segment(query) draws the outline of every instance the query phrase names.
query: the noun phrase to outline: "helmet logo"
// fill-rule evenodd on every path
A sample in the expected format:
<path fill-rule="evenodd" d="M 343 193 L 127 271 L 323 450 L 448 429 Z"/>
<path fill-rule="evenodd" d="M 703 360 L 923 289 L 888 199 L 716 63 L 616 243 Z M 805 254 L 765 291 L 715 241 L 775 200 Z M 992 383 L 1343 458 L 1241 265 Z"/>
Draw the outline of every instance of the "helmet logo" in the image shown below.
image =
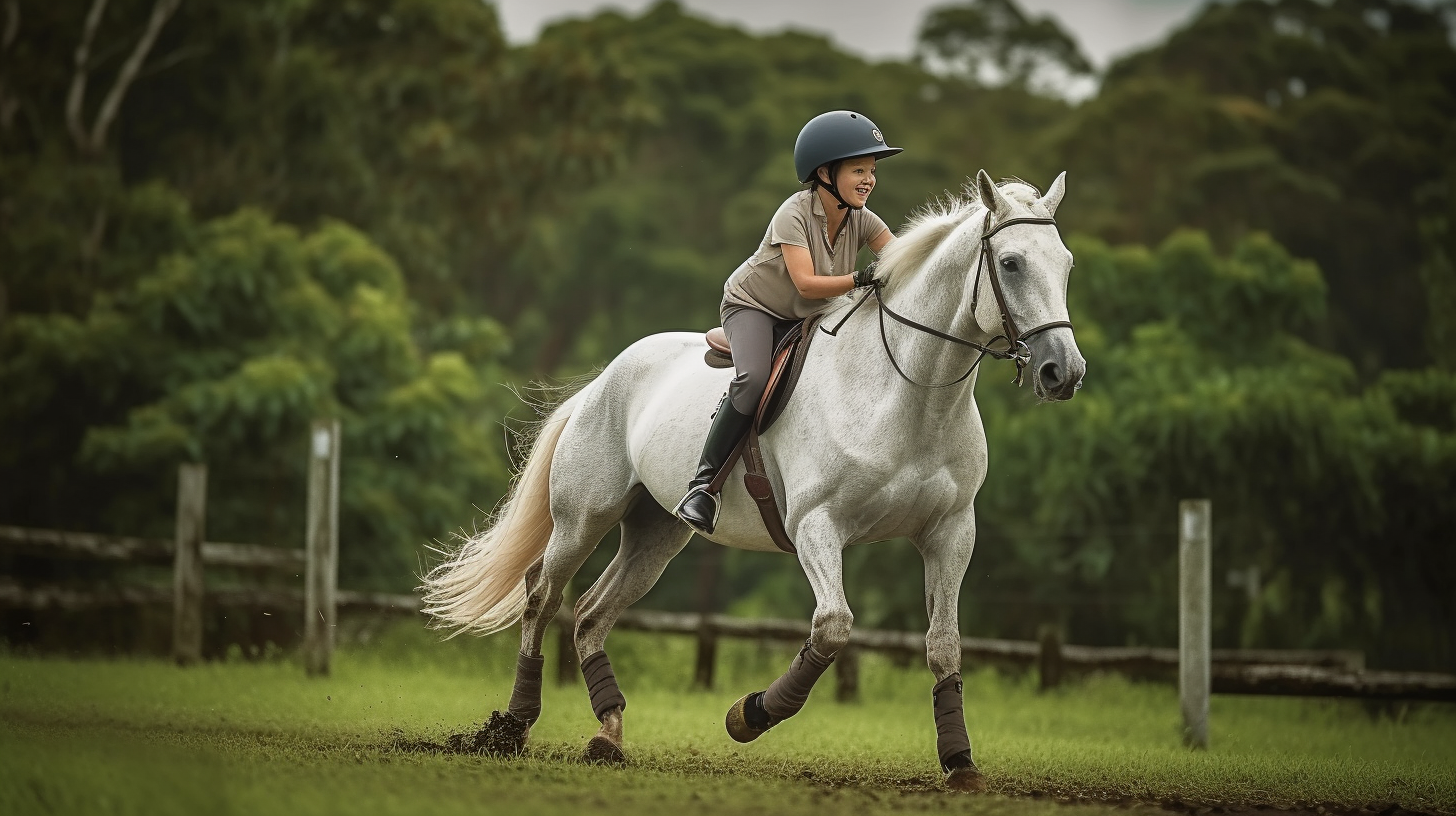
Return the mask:
<path fill-rule="evenodd" d="M 882 133 L 877 129 L 872 129 L 871 134 L 876 141 L 880 143 L 884 143 L 884 139 Z"/>

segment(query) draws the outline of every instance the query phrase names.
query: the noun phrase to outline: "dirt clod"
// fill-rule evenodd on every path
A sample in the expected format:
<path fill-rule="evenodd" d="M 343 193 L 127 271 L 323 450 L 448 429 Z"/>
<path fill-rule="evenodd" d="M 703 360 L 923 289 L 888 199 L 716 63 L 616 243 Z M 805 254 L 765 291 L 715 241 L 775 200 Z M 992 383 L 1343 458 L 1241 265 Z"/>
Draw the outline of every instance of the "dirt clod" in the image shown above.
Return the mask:
<path fill-rule="evenodd" d="M 487 722 L 473 734 L 452 734 L 446 741 L 446 749 L 452 753 L 466 753 L 496 756 L 516 756 L 524 751 L 530 725 L 527 721 L 508 712 L 493 711 Z"/>

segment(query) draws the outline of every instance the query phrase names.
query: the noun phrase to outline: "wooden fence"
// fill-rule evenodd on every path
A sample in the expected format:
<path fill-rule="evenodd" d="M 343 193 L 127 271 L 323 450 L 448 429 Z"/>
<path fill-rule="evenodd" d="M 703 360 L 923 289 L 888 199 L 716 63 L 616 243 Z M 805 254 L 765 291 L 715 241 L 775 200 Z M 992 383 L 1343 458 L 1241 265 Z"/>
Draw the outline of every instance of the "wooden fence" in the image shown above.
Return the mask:
<path fill-rule="evenodd" d="M 1456 702 L 1456 676 L 1427 673 L 1367 671 L 1362 652 L 1347 650 L 1215 650 L 1211 651 L 1212 693 L 1262 694 Z M 1038 642 L 964 637 L 961 646 L 967 669 L 989 666 L 1022 670 L 1037 667 L 1043 688 L 1053 688 L 1069 676 L 1112 671 L 1132 678 L 1169 680 L 1179 672 L 1178 648 L 1096 647 L 1065 644 L 1049 629 Z M 808 638 L 809 623 L 792 619 L 749 619 L 725 616 L 628 609 L 619 620 L 615 629 L 692 637 L 696 640 L 695 685 L 713 688 L 719 641 L 729 639 L 796 644 Z M 0 526 L 0 540 L 17 549 L 51 555 L 73 555 L 163 561 L 170 553 L 170 542 L 110 537 Z M 173 601 L 172 591 L 161 587 L 119 587 L 82 590 L 56 587 L 23 587 L 12 580 L 0 579 L 0 606 L 39 610 L 75 610 L 146 604 L 165 604 Z M 835 662 L 836 696 L 844 701 L 858 696 L 858 654 L 872 651 L 913 662 L 924 660 L 925 633 L 857 628 L 851 632 L 849 649 Z M 208 599 L 217 605 L 256 610 L 296 609 L 304 606 L 305 594 L 301 588 L 234 588 L 207 590 Z M 300 552 L 257 547 L 267 554 L 252 558 L 248 546 L 206 542 L 203 563 L 235 566 L 298 569 L 302 559 Z M 376 612 L 417 613 L 421 603 L 417 596 L 335 590 L 337 607 Z M 564 652 L 570 656 L 573 619 L 565 609 L 555 619 Z M 560 660 L 560 682 L 578 682 L 573 659 Z"/>
<path fill-rule="evenodd" d="M 421 605 L 417 596 L 346 591 L 337 589 L 337 424 L 317 424 L 311 450 L 308 546 L 301 550 L 202 540 L 204 526 L 205 467 L 183 465 L 202 470 L 179 479 L 179 520 L 176 540 L 131 538 L 0 525 L 0 542 L 9 551 L 53 557 L 175 564 L 173 588 L 139 586 L 84 589 L 23 585 L 0 576 L 0 606 L 45 611 L 172 603 L 174 608 L 174 653 L 182 664 L 196 660 L 201 654 L 201 597 L 222 606 L 250 609 L 302 609 L 305 621 L 305 664 L 310 673 L 327 673 L 337 607 L 384 612 L 417 613 Z M 1456 702 L 1456 675 L 1365 670 L 1363 653 L 1349 650 L 1212 650 L 1208 651 L 1207 674 L 1211 693 L 1355 697 L 1369 699 Z M 1045 629 L 1038 642 L 962 637 L 962 656 L 968 669 L 986 666 L 1021 669 L 1036 667 L 1043 688 L 1056 687 L 1066 676 L 1110 671 L 1136 678 L 1175 679 L 1187 665 L 1178 648 L 1096 647 L 1064 644 L 1055 629 Z M 695 685 L 712 689 L 720 639 L 802 643 L 810 635 L 807 621 L 787 619 L 746 619 L 714 614 L 626 610 L 616 629 L 688 636 L 696 639 Z M 836 696 L 845 701 L 858 696 L 858 654 L 873 651 L 914 662 L 924 660 L 925 633 L 855 628 L 848 647 L 836 661 Z M 305 587 L 274 588 L 256 587 L 202 589 L 202 568 L 210 565 L 305 574 Z M 570 612 L 564 608 L 555 621 L 560 633 L 560 682 L 577 682 Z M 320 429 L 329 437 L 326 443 L 318 440 Z"/>
<path fill-rule="evenodd" d="M 1212 693 L 1352 697 L 1375 699 L 1456 702 L 1456 675 L 1430 673 L 1366 671 L 1362 652 L 1347 650 L 1212 649 L 1211 664 Z M 967 669 L 988 666 L 1023 669 L 1037 666 L 1043 688 L 1052 688 L 1068 675 L 1110 671 L 1136 678 L 1173 679 L 1179 670 L 1178 648 L 1096 647 L 1064 644 L 1050 631 L 1039 642 L 963 637 L 960 645 Z M 627 610 L 616 625 L 616 629 L 692 636 L 698 640 L 696 683 L 711 689 L 717 640 L 724 638 L 801 643 L 810 635 L 807 621 L 784 619 L 748 619 L 719 615 Z M 837 697 L 854 700 L 858 687 L 858 652 L 876 652 L 923 662 L 926 633 L 856 628 L 851 631 L 849 647 L 836 661 Z M 565 612 L 557 617 L 564 636 L 573 624 Z"/>
<path fill-rule="evenodd" d="M 303 550 L 206 541 L 207 465 L 187 462 L 179 466 L 174 539 L 170 540 L 112 536 L 0 525 L 0 540 L 11 550 L 58 557 L 144 562 L 173 562 L 173 585 L 170 591 L 157 587 L 127 587 L 80 591 L 62 587 L 23 587 L 11 579 L 0 578 L 0 605 L 38 609 L 78 609 L 128 604 L 173 603 L 172 656 L 184 666 L 202 659 L 204 596 L 224 605 L 303 608 L 304 620 L 304 664 L 309 674 L 328 674 L 332 652 L 338 602 L 388 606 L 397 602 L 389 597 L 337 592 L 338 536 L 338 490 L 341 438 L 338 420 L 314 421 L 308 446 L 307 522 Z M 303 590 L 263 588 L 205 590 L 204 570 L 207 565 L 303 573 Z"/>

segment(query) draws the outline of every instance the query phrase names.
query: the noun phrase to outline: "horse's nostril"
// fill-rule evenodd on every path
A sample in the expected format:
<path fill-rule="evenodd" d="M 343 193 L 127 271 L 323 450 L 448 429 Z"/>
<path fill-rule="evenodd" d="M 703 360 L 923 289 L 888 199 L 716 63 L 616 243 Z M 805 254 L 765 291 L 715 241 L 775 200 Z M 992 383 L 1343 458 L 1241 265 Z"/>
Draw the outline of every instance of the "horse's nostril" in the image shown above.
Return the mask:
<path fill-rule="evenodd" d="M 1061 373 L 1057 364 L 1053 362 L 1047 362 L 1039 368 L 1038 373 L 1042 384 L 1045 389 L 1049 391 L 1055 391 L 1061 382 Z"/>

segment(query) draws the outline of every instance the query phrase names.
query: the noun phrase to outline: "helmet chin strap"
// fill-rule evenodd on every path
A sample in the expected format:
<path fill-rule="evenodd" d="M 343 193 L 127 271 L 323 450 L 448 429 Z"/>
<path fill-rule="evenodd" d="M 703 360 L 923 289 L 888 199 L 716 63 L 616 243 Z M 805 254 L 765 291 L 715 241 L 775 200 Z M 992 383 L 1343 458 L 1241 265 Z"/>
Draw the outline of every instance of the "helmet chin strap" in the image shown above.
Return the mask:
<path fill-rule="evenodd" d="M 825 165 L 829 179 L 828 183 L 821 182 L 819 186 L 822 186 L 839 202 L 838 209 L 843 209 L 858 210 L 863 208 L 849 204 L 842 196 L 837 188 L 837 172 L 843 160 L 839 160 Z"/>

